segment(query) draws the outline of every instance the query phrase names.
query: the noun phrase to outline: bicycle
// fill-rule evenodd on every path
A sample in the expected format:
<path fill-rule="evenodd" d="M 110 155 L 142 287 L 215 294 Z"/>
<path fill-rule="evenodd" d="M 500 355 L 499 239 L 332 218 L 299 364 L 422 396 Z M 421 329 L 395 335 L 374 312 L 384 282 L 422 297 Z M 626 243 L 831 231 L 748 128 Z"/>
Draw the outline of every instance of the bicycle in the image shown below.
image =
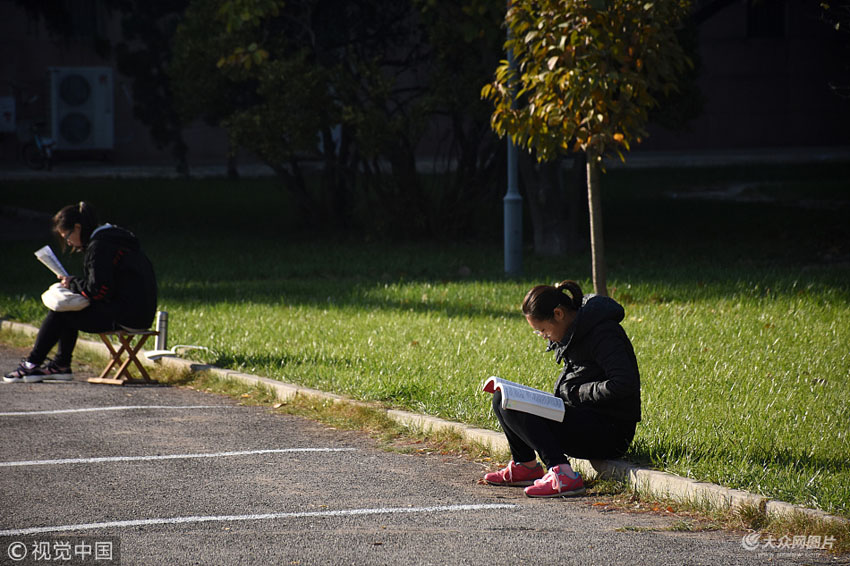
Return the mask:
<path fill-rule="evenodd" d="M 43 135 L 44 122 L 36 122 L 31 126 L 32 140 L 26 143 L 22 149 L 22 157 L 25 164 L 32 169 L 37 170 L 51 170 L 52 166 L 53 149 L 55 145 L 55 141 L 51 138 Z"/>

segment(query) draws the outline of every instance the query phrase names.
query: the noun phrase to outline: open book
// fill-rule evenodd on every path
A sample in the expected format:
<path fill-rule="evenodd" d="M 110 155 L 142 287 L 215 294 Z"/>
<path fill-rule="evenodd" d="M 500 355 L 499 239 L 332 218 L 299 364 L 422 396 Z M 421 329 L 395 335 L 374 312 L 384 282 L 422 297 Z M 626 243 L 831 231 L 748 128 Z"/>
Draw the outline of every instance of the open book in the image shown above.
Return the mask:
<path fill-rule="evenodd" d="M 501 402 L 502 408 L 520 411 L 537 415 L 552 420 L 562 422 L 564 417 L 565 409 L 563 400 L 555 395 L 531 387 L 493 376 L 484 381 L 483 391 L 490 393 L 500 390 L 502 395 Z"/>
<path fill-rule="evenodd" d="M 58 277 L 67 277 L 68 273 L 63 266 L 49 245 L 47 245 L 34 252 L 36 257 Z"/>

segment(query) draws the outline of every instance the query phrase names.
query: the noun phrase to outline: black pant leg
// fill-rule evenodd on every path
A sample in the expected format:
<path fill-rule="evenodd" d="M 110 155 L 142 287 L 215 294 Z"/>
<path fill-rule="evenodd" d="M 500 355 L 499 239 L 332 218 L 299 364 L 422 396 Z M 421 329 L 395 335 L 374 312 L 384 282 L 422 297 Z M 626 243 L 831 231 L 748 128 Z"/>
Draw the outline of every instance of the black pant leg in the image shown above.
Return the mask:
<path fill-rule="evenodd" d="M 554 421 L 524 412 L 501 408 L 501 392 L 497 390 L 493 397 L 493 409 L 507 438 L 513 459 L 519 463 L 535 459 L 535 451 L 548 468 L 568 461 L 568 457 L 587 459 L 605 459 L 621 457 L 626 451 L 634 436 L 636 423 L 618 421 L 590 407 L 567 408 L 563 422 Z"/>
<path fill-rule="evenodd" d="M 563 432 L 561 438 L 561 446 L 564 452 L 571 457 L 586 459 L 608 459 L 621 457 L 626 452 L 635 434 L 636 423 L 628 421 L 619 421 L 590 407 L 567 408 L 563 424 Z"/>
<path fill-rule="evenodd" d="M 517 462 L 527 462 L 536 458 L 535 451 L 540 456 L 547 468 L 568 462 L 560 443 L 561 429 L 560 423 L 528 413 L 507 409 L 501 409 L 501 391 L 495 390 L 493 397 L 493 409 L 507 438 L 513 459 Z"/>
<path fill-rule="evenodd" d="M 38 365 L 44 362 L 51 349 L 58 344 L 55 360 L 56 364 L 63 367 L 70 366 L 72 355 L 77 339 L 79 331 L 97 333 L 112 330 L 116 327 L 114 314 L 109 306 L 95 303 L 80 311 L 49 312 L 39 330 L 34 346 L 27 359 L 31 363 Z"/>
<path fill-rule="evenodd" d="M 60 318 L 57 317 L 60 313 L 49 311 L 39 329 L 35 343 L 27 359 L 32 364 L 39 365 L 45 360 L 48 354 L 53 347 L 65 333 L 67 341 L 67 329 Z"/>

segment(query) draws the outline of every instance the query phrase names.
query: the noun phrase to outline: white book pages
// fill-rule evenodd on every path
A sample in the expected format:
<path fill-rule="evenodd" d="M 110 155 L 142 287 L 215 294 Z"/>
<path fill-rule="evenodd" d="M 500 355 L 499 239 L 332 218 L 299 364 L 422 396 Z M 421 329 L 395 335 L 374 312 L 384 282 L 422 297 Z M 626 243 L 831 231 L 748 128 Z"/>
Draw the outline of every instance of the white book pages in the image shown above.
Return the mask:
<path fill-rule="evenodd" d="M 484 391 L 491 393 L 498 389 L 502 392 L 501 407 L 533 414 L 552 420 L 563 422 L 565 411 L 563 400 L 552 394 L 524 385 L 493 376 L 486 380 L 483 387 Z"/>
<path fill-rule="evenodd" d="M 41 248 L 34 253 L 38 260 L 51 270 L 58 277 L 66 277 L 69 275 L 49 245 L 48 245 Z"/>

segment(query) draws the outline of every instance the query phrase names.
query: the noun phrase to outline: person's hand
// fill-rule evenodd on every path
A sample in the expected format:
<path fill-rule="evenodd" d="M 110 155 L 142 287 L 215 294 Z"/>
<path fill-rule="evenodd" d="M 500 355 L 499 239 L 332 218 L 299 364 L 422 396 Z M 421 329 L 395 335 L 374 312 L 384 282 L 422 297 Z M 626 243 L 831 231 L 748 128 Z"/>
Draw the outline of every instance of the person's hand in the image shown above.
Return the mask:
<path fill-rule="evenodd" d="M 61 286 L 66 288 L 70 288 L 70 283 L 73 277 L 69 276 L 63 276 L 65 277 L 60 277 Z"/>

